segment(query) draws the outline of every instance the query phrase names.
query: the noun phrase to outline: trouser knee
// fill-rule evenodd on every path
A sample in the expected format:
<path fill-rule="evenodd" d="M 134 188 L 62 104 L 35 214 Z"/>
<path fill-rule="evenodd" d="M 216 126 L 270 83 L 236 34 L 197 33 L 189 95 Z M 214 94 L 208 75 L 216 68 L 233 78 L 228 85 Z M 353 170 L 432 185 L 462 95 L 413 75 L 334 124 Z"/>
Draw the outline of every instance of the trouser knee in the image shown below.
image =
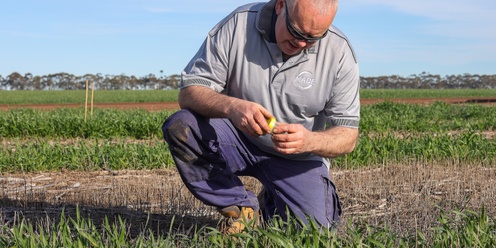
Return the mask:
<path fill-rule="evenodd" d="M 165 141 L 170 144 L 179 141 L 185 142 L 187 138 L 186 134 L 191 132 L 191 126 L 197 123 L 196 118 L 194 113 L 188 110 L 184 109 L 178 111 L 174 113 L 166 119 L 162 126 L 162 129 Z"/>
<path fill-rule="evenodd" d="M 174 157 L 179 157 L 182 161 L 192 163 L 194 158 L 191 156 L 192 152 L 188 151 L 190 146 L 192 136 L 191 124 L 196 123 L 194 114 L 188 110 L 181 110 L 171 115 L 163 124 L 162 129 L 165 141 L 169 144 L 169 149 Z"/>
<path fill-rule="evenodd" d="M 218 153 L 217 141 L 210 145 L 210 140 L 215 140 L 215 131 L 209 124 L 209 120 L 188 110 L 180 110 L 169 117 L 164 123 L 162 127 L 165 141 L 168 143 L 169 149 L 174 160 L 177 168 L 186 183 L 201 181 L 220 173 L 224 170 L 225 164 Z"/>

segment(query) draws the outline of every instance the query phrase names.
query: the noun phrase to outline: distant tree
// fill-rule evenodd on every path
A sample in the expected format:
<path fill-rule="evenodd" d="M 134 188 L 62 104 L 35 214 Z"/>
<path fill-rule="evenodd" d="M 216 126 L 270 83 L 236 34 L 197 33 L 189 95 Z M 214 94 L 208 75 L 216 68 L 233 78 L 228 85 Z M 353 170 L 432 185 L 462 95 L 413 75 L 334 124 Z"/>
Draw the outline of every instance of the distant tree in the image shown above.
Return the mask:
<path fill-rule="evenodd" d="M 26 86 L 26 80 L 22 75 L 17 72 L 14 72 L 7 76 L 7 87 L 8 87 L 13 90 L 24 90 Z"/>
<path fill-rule="evenodd" d="M 0 75 L 0 90 L 5 90 L 5 86 L 7 86 L 3 84 L 6 84 L 6 80 L 4 79 L 2 75 Z"/>
<path fill-rule="evenodd" d="M 39 76 L 34 76 L 32 80 L 31 81 L 32 89 L 35 90 L 42 90 L 42 88 L 41 77 Z"/>
<path fill-rule="evenodd" d="M 170 88 L 174 89 L 178 89 L 181 76 L 178 74 L 173 74 L 169 76 L 167 80 L 167 84 Z"/>

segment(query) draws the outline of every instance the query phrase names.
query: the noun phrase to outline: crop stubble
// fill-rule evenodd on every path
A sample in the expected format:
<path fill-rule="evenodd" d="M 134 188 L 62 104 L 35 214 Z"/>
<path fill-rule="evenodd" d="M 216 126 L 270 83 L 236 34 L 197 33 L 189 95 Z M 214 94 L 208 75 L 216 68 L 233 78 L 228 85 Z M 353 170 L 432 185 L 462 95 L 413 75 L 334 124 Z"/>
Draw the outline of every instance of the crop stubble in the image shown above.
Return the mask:
<path fill-rule="evenodd" d="M 79 205 L 81 215 L 91 218 L 94 223 L 102 223 L 105 216 L 111 220 L 120 215 L 129 226 L 132 235 L 138 234 L 144 227 L 149 215 L 148 227 L 159 234 L 164 234 L 170 227 L 173 218 L 175 231 L 185 233 L 196 225 L 215 226 L 220 216 L 211 208 L 205 206 L 191 195 L 183 185 L 175 169 L 162 169 L 160 170 L 138 170 L 79 172 L 71 171 L 44 173 L 10 174 L 1 175 L 0 180 L 1 189 L 0 212 L 2 224 L 13 224 L 19 216 L 35 221 L 44 222 L 57 221 L 62 211 L 71 216 L 75 216 L 75 206 Z M 462 165 L 454 162 L 413 162 L 408 164 L 395 164 L 359 169 L 332 169 L 331 173 L 339 192 L 343 207 L 342 219 L 346 222 L 351 216 L 355 222 L 363 220 L 375 225 L 386 223 L 394 230 L 401 233 L 413 233 L 416 228 L 428 232 L 433 226 L 442 211 L 448 213 L 452 210 L 479 210 L 483 204 L 490 216 L 495 216 L 496 197 L 496 168 L 491 168 L 466 164 Z M 255 179 L 243 178 L 249 189 L 258 192 L 260 185 Z"/>

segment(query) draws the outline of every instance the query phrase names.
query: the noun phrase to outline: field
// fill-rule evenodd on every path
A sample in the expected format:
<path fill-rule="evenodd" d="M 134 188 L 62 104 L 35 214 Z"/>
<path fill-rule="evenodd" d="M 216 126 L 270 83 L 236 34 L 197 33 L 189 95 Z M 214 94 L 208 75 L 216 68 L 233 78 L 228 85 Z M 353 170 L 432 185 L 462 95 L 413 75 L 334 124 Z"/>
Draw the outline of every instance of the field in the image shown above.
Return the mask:
<path fill-rule="evenodd" d="M 270 227 L 267 231 L 251 230 L 243 240 L 224 239 L 214 231 L 219 217 L 215 211 L 194 199 L 182 184 L 161 136 L 160 125 L 177 107 L 176 103 L 160 104 L 177 100 L 177 93 L 158 91 L 141 92 L 132 98 L 126 98 L 126 92 L 95 92 L 95 111 L 84 120 L 84 92 L 54 92 L 15 96 L 17 92 L 0 92 L 0 99 L 20 99 L 1 102 L 4 111 L 0 111 L 0 135 L 2 143 L 0 155 L 0 229 L 0 246 L 6 246 L 48 242 L 60 246 L 80 243 L 85 247 L 97 244 L 116 244 L 176 247 L 193 246 L 230 246 L 235 244 L 249 247 L 332 246 L 442 246 L 494 247 L 496 208 L 496 159 L 495 122 L 496 118 L 495 91 L 434 91 L 406 91 L 363 91 L 360 143 L 352 154 L 333 161 L 331 175 L 337 187 L 344 210 L 337 234 L 317 234 L 311 230 Z M 257 193 L 261 186 L 253 179 L 243 178 L 249 188 Z M 411 103 L 411 97 L 422 98 Z"/>
<path fill-rule="evenodd" d="M 452 103 L 475 103 L 492 104 L 496 103 L 496 89 L 460 89 L 440 90 L 406 89 L 404 90 L 360 90 L 362 104 L 372 104 L 386 100 L 392 102 L 431 103 L 437 101 Z M 128 90 L 105 90 L 101 91 L 97 91 L 93 95 L 95 107 L 104 108 L 116 108 L 121 109 L 138 108 L 155 111 L 178 108 L 177 101 L 177 90 L 130 91 Z M 86 94 L 84 90 L 73 90 L 71 91 L 0 91 L 0 110 L 6 110 L 20 108 L 53 109 L 61 107 L 84 107 L 85 104 Z M 90 105 L 91 93 L 88 93 L 88 103 Z"/>

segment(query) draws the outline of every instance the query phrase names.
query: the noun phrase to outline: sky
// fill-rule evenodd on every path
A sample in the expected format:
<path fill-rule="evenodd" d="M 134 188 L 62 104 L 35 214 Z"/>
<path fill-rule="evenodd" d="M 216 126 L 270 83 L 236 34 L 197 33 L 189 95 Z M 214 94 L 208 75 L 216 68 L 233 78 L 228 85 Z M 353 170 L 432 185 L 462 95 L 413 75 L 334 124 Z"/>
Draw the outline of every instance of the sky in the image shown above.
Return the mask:
<path fill-rule="evenodd" d="M 253 1 L 231 0 L 183 0 L 179 1 L 163 0 L 89 0 L 82 1 L 69 0 L 23 0 L 0 2 L 0 75 L 5 77 L 14 72 L 22 74 L 45 75 L 64 72 L 80 76 L 85 74 L 132 75 L 139 77 L 153 74 L 157 76 L 179 74 L 199 48 L 209 30 L 219 21 L 237 7 Z M 406 77 L 415 74 L 428 73 L 441 75 L 478 74 L 496 74 L 496 0 L 419 0 L 415 1 L 399 0 L 341 0 L 338 12 L 333 24 L 346 34 L 358 56 L 361 76 L 380 76 L 397 75 Z"/>

